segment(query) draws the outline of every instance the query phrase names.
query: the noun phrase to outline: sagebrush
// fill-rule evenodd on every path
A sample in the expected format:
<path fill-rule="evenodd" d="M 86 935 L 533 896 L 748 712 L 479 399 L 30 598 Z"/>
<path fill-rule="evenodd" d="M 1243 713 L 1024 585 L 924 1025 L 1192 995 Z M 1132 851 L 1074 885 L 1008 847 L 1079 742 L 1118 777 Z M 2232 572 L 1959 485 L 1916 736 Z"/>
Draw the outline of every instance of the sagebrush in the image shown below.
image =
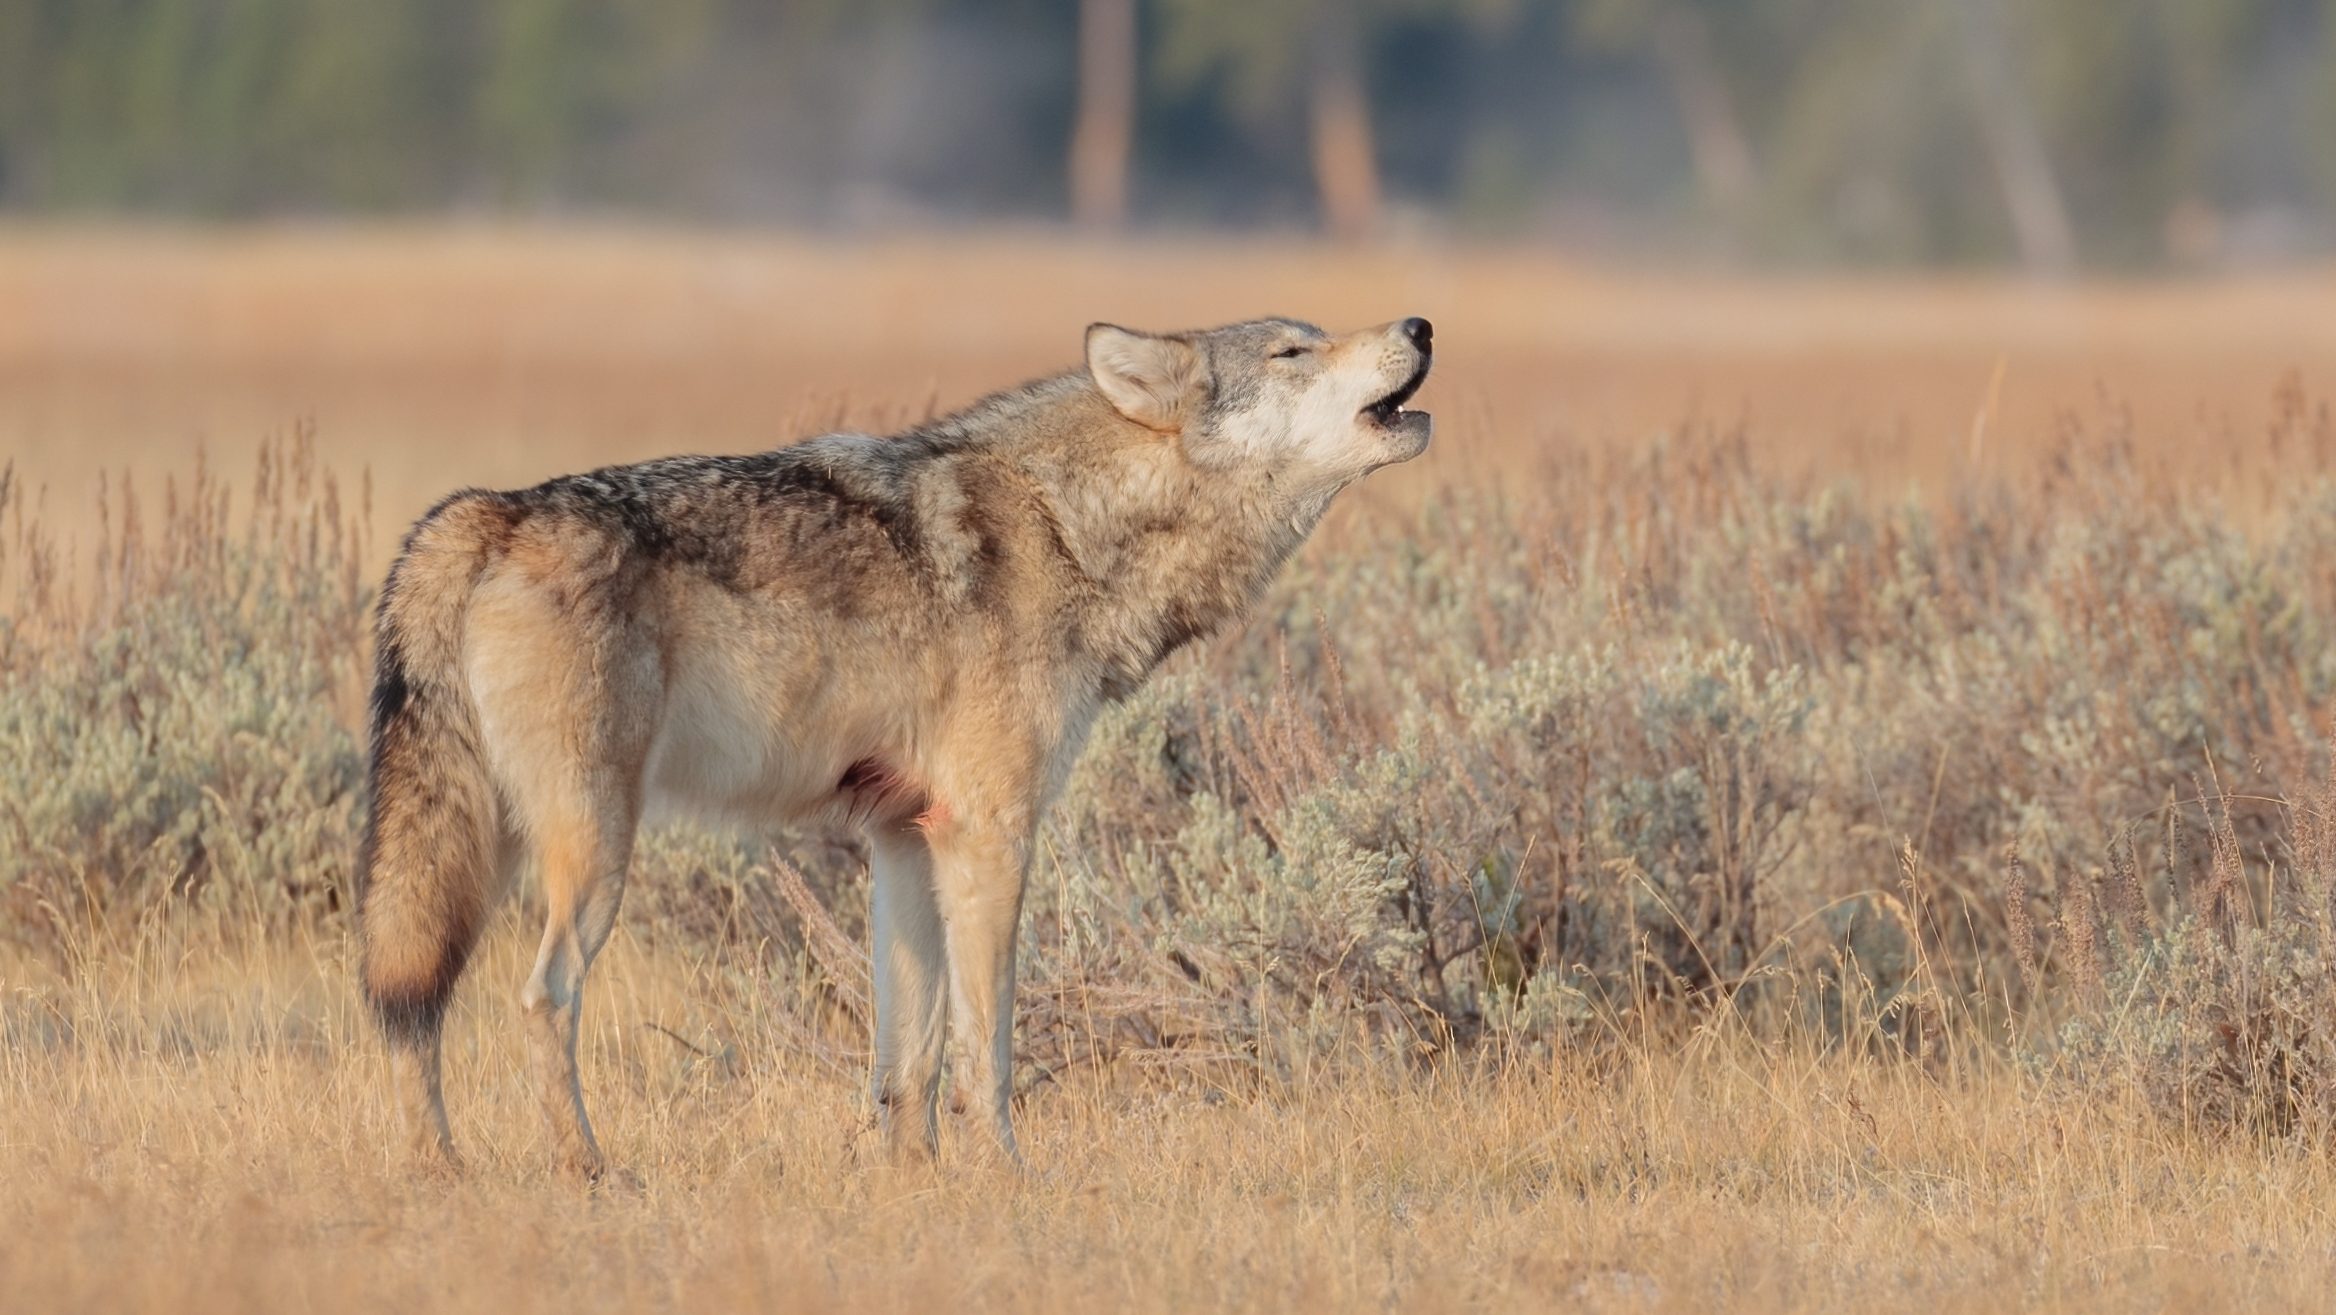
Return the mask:
<path fill-rule="evenodd" d="M 2336 690 L 2336 484 L 2302 469 L 2254 506 L 2147 476 L 2109 412 L 2065 433 L 2044 478 L 2025 487 L 1975 478 L 1932 498 L 1881 499 L 1761 469 L 1737 433 L 1689 425 L 1637 455 L 1553 454 L 1545 480 L 1496 488 L 1458 481 L 1417 505 L 1375 505 L 1340 516 L 1278 585 L 1259 622 L 1189 657 L 1104 721 L 1044 834 L 1024 926 L 1021 1042 L 1035 1083 L 1078 1065 L 1149 1065 L 1276 1081 L 1327 1056 L 1507 1058 L 1725 1018 L 1845 1046 L 1936 1058 L 2003 1038 L 2070 1080 L 2134 1080 L 2181 1118 L 2281 1131 L 2323 1128 L 2335 1071 L 2328 1025 L 2327 707 Z M 97 544 L 60 543 L 22 486 L 0 485 L 0 764 L 0 903 L 20 952 L 60 953 L 88 926 L 196 916 L 275 930 L 336 926 L 356 841 L 371 509 L 300 434 L 269 448 L 244 497 L 202 468 L 162 493 L 110 485 Z M 866 1002 L 860 857 L 838 837 L 672 831 L 641 846 L 626 920 L 637 936 L 763 974 L 805 1050 L 852 1068 Z M 2296 450 L 2325 449 L 2329 415 L 2294 399 L 2279 410 Z"/>

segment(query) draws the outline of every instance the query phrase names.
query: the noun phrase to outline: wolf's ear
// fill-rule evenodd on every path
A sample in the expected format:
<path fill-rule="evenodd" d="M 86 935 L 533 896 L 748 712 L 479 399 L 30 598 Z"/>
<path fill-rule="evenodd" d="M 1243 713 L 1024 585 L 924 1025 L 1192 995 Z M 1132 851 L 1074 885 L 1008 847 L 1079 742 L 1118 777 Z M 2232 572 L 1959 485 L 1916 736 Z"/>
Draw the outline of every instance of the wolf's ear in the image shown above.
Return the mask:
<path fill-rule="evenodd" d="M 1085 340 L 1087 367 L 1098 389 L 1124 417 L 1156 430 L 1169 431 L 1179 428 L 1201 385 L 1201 361 L 1196 347 L 1183 339 L 1145 334 L 1105 323 L 1089 325 Z"/>

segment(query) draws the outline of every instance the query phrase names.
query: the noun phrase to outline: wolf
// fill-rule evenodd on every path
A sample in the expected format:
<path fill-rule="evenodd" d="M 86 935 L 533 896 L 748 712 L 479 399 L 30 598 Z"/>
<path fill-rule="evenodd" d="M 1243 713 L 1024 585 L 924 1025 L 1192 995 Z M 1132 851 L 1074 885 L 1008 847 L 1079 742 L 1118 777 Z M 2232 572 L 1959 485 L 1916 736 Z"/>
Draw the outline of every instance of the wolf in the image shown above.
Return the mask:
<path fill-rule="evenodd" d="M 586 1112 L 575 1059 L 583 982 L 617 918 L 636 830 L 645 814 L 673 809 L 745 826 L 827 820 L 861 829 L 871 858 L 875 1118 L 894 1157 L 934 1156 L 944 1050 L 954 1034 L 961 1090 L 1010 1162 L 1018 1163 L 1010 1105 L 1016 930 L 1037 827 L 1101 708 L 1132 693 L 1169 654 L 1238 620 L 1344 487 L 1428 447 L 1432 418 L 1407 406 L 1430 372 L 1431 325 L 1417 316 L 1338 336 L 1283 317 L 1173 334 L 1091 325 L 1081 368 L 1005 391 L 897 435 L 831 434 L 758 455 L 665 458 L 571 475 L 519 491 L 457 491 L 412 527 L 379 593 L 366 822 L 356 892 L 362 991 L 390 1046 L 399 1101 L 420 1158 L 457 1164 L 441 1088 L 441 1028 L 449 1002 L 496 896 L 532 859 L 548 913 L 533 971 L 520 994 L 532 1080 L 561 1169 L 591 1180 L 607 1165 Z"/>

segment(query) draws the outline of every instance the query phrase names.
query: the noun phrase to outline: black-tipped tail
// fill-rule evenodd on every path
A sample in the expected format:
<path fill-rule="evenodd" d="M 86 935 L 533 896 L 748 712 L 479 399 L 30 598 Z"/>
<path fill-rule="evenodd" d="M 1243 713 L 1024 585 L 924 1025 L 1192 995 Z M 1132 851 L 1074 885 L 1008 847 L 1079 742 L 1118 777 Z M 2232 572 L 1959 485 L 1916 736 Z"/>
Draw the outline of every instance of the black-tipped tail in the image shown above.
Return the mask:
<path fill-rule="evenodd" d="M 462 617 L 489 544 L 480 532 L 494 527 L 494 507 L 484 500 L 449 500 L 417 526 L 383 588 L 377 622 L 377 675 L 372 699 L 367 824 L 360 855 L 356 895 L 363 993 L 389 1040 L 401 1046 L 432 1046 L 487 912 L 499 826 L 495 794 L 479 743 L 477 721 L 459 675 Z"/>

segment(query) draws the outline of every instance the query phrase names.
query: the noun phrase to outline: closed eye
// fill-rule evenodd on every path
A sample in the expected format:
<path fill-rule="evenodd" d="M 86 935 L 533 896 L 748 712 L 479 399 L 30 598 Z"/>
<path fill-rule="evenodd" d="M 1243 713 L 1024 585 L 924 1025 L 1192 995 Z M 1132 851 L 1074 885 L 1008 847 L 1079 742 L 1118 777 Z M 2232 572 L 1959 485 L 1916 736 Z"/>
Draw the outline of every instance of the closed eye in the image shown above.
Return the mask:
<path fill-rule="evenodd" d="M 1291 345 L 1278 350 L 1272 354 L 1272 359 L 1294 359 L 1307 353 L 1307 348 L 1300 345 Z"/>

